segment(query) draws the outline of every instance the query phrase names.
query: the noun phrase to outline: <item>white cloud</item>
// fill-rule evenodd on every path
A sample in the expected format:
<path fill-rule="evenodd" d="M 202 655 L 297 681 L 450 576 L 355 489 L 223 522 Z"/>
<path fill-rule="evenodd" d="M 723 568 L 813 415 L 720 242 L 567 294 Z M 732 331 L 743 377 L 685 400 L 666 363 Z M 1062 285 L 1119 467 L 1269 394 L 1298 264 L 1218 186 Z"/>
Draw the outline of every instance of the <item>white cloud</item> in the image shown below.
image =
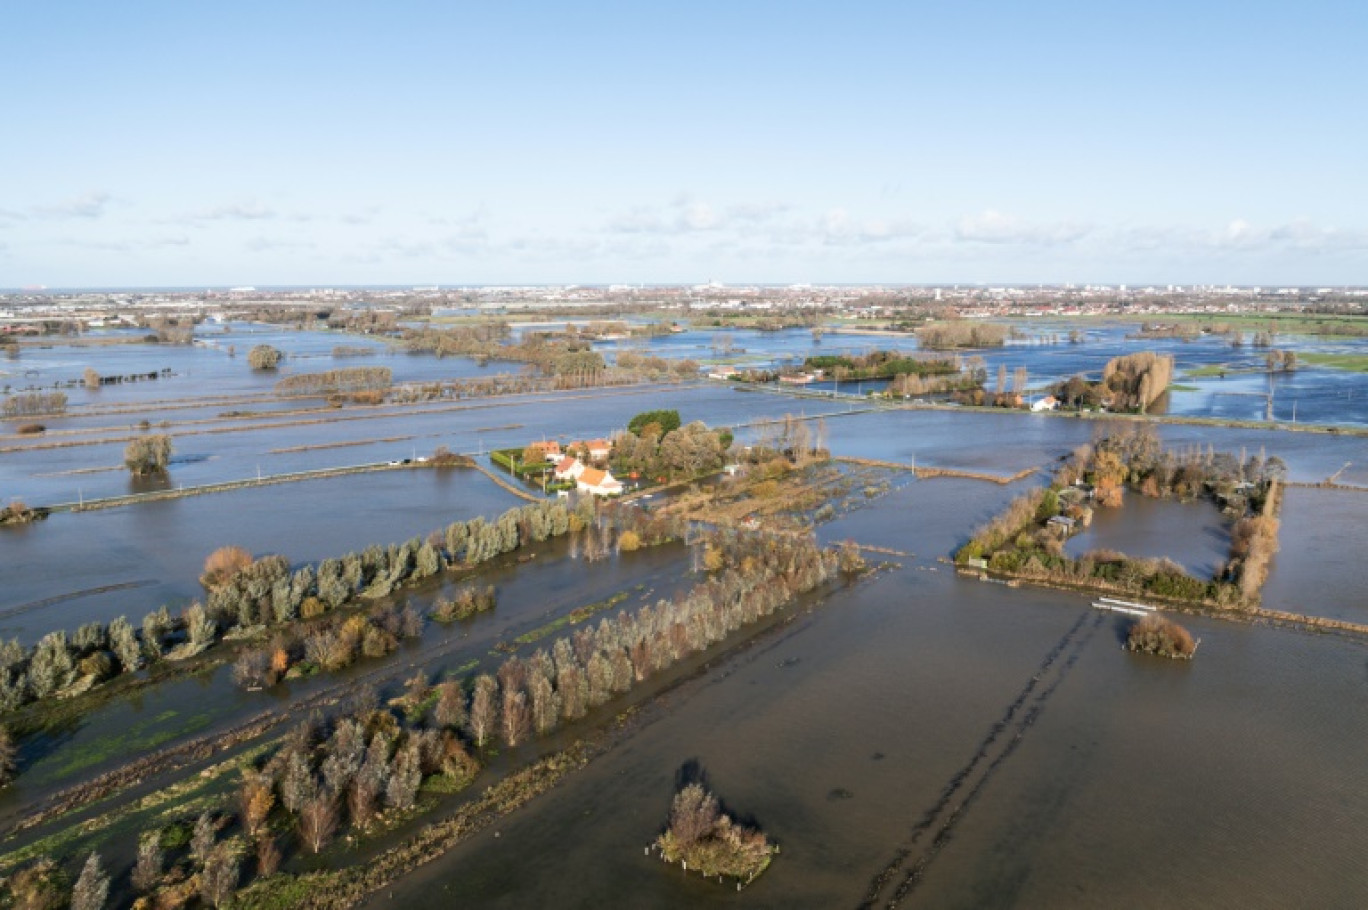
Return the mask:
<path fill-rule="evenodd" d="M 101 217 L 112 198 L 107 192 L 90 192 L 55 204 L 33 206 L 31 211 L 35 216 L 57 218 L 85 218 L 92 219 Z"/>
<path fill-rule="evenodd" d="M 792 209 L 788 204 L 776 202 L 758 202 L 756 203 L 742 203 L 729 206 L 725 209 L 726 220 L 736 222 L 766 222 Z"/>
<path fill-rule="evenodd" d="M 258 253 L 271 252 L 284 252 L 308 249 L 312 249 L 317 245 L 312 242 L 299 240 L 279 238 L 270 238 L 262 236 L 258 236 L 248 239 L 244 244 L 244 248 L 249 251 Z"/>
<path fill-rule="evenodd" d="M 1072 243 L 1088 235 L 1092 230 L 1091 226 L 1069 222 L 1043 223 L 1031 223 L 994 210 L 988 210 L 979 215 L 963 217 L 958 223 L 955 230 L 956 239 L 966 242 L 978 243 L 1049 246 Z"/>
<path fill-rule="evenodd" d="M 276 211 L 255 200 L 245 202 L 222 205 L 185 212 L 174 217 L 172 221 L 191 223 L 210 221 L 255 221 L 276 219 L 279 215 Z"/>

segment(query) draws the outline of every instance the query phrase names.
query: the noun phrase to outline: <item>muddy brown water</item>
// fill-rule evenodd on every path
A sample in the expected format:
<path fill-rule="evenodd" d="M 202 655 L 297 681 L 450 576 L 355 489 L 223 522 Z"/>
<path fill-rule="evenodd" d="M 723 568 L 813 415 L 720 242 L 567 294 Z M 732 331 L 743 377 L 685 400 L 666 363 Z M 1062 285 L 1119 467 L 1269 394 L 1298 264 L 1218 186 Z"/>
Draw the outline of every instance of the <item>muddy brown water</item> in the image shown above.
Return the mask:
<path fill-rule="evenodd" d="M 1368 651 L 1360 642 L 1201 618 L 1183 620 L 1203 642 L 1196 661 L 1177 663 L 1121 651 L 1126 620 L 1091 610 L 1087 597 L 961 579 L 917 557 L 896 570 L 835 594 L 809 617 L 666 699 L 637 734 L 558 788 L 379 894 L 367 906 L 633 906 L 855 907 L 863 904 L 936 907 L 1217 907 L 1360 906 L 1368 896 L 1368 868 L 1359 861 L 1359 832 L 1368 817 L 1368 773 L 1359 759 L 1368 743 Z M 642 855 L 644 846 L 662 829 L 679 769 L 696 761 L 727 806 L 761 826 L 784 850 L 761 879 L 740 895 Z M 947 549 L 962 516 L 993 512 L 1013 491 L 954 481 L 919 482 L 828 527 L 828 533 L 929 554 Z"/>

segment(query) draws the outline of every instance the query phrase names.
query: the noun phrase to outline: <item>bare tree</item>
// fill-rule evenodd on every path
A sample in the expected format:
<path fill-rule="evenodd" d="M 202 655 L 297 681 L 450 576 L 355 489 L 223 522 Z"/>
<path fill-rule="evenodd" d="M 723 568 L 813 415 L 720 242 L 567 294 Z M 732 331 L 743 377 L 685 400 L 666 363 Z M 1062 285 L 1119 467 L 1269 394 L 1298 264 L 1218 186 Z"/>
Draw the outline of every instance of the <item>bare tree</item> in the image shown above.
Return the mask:
<path fill-rule="evenodd" d="M 494 677 L 484 673 L 476 679 L 469 715 L 469 725 L 477 746 L 482 748 L 488 740 L 497 721 L 497 699 L 498 685 Z"/>
<path fill-rule="evenodd" d="M 299 826 L 301 838 L 306 846 L 315 854 L 321 852 L 335 832 L 338 820 L 335 799 L 329 794 L 320 794 L 307 801 L 299 812 Z"/>
<path fill-rule="evenodd" d="M 269 783 L 257 775 L 251 775 L 246 779 L 240 792 L 240 798 L 243 826 L 248 836 L 254 838 L 261 834 L 268 816 L 275 801 L 275 795 Z"/>
<path fill-rule="evenodd" d="M 674 798 L 671 811 L 669 829 L 679 847 L 685 848 L 709 834 L 715 826 L 720 815 L 716 799 L 700 785 L 695 783 L 685 787 Z"/>
<path fill-rule="evenodd" d="M 190 843 L 190 854 L 196 864 L 201 865 L 205 863 L 216 841 L 217 827 L 211 814 L 207 810 L 199 816 L 196 821 Z"/>
<path fill-rule="evenodd" d="M 436 686 L 438 697 L 434 710 L 433 717 L 436 723 L 444 727 L 456 728 L 461 726 L 465 721 L 465 697 L 459 681 L 445 681 Z"/>
<path fill-rule="evenodd" d="M 520 690 L 505 689 L 503 693 L 502 718 L 502 732 L 505 743 L 510 747 L 515 747 L 528 737 L 530 729 L 530 712 L 527 702 L 526 694 Z"/>
<path fill-rule="evenodd" d="M 255 846 L 257 862 L 257 875 L 264 878 L 274 874 L 278 870 L 282 857 L 281 851 L 274 837 L 263 835 L 256 840 Z"/>
<path fill-rule="evenodd" d="M 230 899 L 237 886 L 239 878 L 239 857 L 230 844 L 224 843 L 213 848 L 205 859 L 200 881 L 200 894 L 202 899 L 212 907 L 220 907 Z"/>
<path fill-rule="evenodd" d="M 103 869 L 98 854 L 92 851 L 87 858 L 80 875 L 73 889 L 70 906 L 71 910 L 102 910 L 107 901 L 110 883 L 109 878 Z"/>
<path fill-rule="evenodd" d="M 13 778 L 17 769 L 17 749 L 11 735 L 6 727 L 0 726 L 0 787 L 6 786 Z"/>
<path fill-rule="evenodd" d="M 150 893 L 160 884 L 163 875 L 164 859 L 160 841 L 160 831 L 155 830 L 145 832 L 140 836 L 136 862 L 132 874 L 132 885 L 139 893 Z"/>

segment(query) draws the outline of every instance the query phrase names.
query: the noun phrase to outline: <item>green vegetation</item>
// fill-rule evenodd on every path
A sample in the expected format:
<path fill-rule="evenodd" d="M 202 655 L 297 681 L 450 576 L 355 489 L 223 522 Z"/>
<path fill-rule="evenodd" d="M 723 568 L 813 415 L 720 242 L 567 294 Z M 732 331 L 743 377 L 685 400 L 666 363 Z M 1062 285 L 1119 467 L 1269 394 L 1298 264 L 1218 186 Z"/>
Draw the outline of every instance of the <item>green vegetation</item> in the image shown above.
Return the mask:
<path fill-rule="evenodd" d="M 210 719 L 208 714 L 197 714 L 174 726 L 170 723 L 178 716 L 175 710 L 166 710 L 154 717 L 140 721 L 122 733 L 102 737 L 83 746 L 79 752 L 71 755 L 62 763 L 46 769 L 44 774 L 53 779 L 61 779 L 120 756 L 149 752 L 174 739 L 203 730 L 209 725 Z"/>
<path fill-rule="evenodd" d="M 908 374 L 922 376 L 959 373 L 959 367 L 954 359 L 946 357 L 909 356 L 897 351 L 877 350 L 864 355 L 847 356 L 843 355 L 820 355 L 807 358 L 804 363 L 804 370 L 824 370 L 840 381 L 885 378 Z"/>
<path fill-rule="evenodd" d="M 681 863 L 688 871 L 697 871 L 708 878 L 725 876 L 748 883 L 768 867 L 777 849 L 767 841 L 762 832 L 744 828 L 722 812 L 715 797 L 699 784 L 693 783 L 686 786 L 676 794 L 672 804 L 668 829 L 657 839 L 656 844 L 667 861 Z"/>
<path fill-rule="evenodd" d="M 1338 354 L 1316 353 L 1305 353 L 1300 355 L 1300 359 L 1315 365 L 1357 372 L 1368 372 L 1368 354 Z"/>
<path fill-rule="evenodd" d="M 542 639 L 566 626 L 583 622 L 598 613 L 608 610 L 629 598 L 628 592 L 618 592 L 607 599 L 578 607 L 561 617 L 518 636 L 514 641 L 517 645 L 526 645 Z"/>
<path fill-rule="evenodd" d="M 628 431 L 639 436 L 645 433 L 652 433 L 658 436 L 662 436 L 680 428 L 681 424 L 680 413 L 676 410 L 670 409 L 666 410 L 662 409 L 639 413 L 630 419 L 627 425 Z"/>
<path fill-rule="evenodd" d="M 628 431 L 612 439 L 611 468 L 619 476 L 641 476 L 662 480 L 696 476 L 719 470 L 723 464 L 725 454 L 732 441 L 732 433 L 727 429 L 711 430 L 699 420 L 680 427 L 679 413 L 673 409 L 640 413 L 629 422 Z"/>
<path fill-rule="evenodd" d="M 524 448 L 508 448 L 489 452 L 491 461 L 503 467 L 511 473 L 523 479 L 532 476 L 540 476 L 552 470 L 554 466 L 542 456 L 529 459 L 525 457 L 529 452 Z"/>

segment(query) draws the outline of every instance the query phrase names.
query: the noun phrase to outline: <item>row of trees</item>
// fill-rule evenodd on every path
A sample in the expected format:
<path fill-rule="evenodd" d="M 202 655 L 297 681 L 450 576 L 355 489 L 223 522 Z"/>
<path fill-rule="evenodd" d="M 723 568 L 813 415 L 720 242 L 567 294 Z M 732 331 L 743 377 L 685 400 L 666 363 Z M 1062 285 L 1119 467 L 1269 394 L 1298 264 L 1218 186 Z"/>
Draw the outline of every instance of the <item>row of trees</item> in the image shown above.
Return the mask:
<path fill-rule="evenodd" d="M 301 629 L 283 629 L 266 648 L 244 650 L 234 665 L 233 678 L 238 685 L 252 690 L 269 687 L 284 679 L 324 671 L 334 672 L 350 666 L 363 656 L 372 659 L 386 656 L 397 648 L 401 639 L 414 639 L 422 635 L 423 619 L 411 605 L 401 608 L 389 605 L 375 608 L 366 613 L 354 613 L 344 618 L 335 618 Z"/>
<path fill-rule="evenodd" d="M 476 677 L 466 711 L 466 728 L 473 742 L 481 748 L 496 740 L 513 748 L 535 734 L 546 734 L 565 721 L 572 721 L 650 676 L 722 640 L 727 635 L 770 614 L 798 594 L 814 589 L 836 571 L 837 553 L 819 549 L 811 539 L 728 532 L 706 542 L 711 551 L 722 555 L 722 562 L 709 579 L 678 597 L 601 619 L 597 626 L 585 625 L 527 657 L 510 656 L 495 672 Z"/>
<path fill-rule="evenodd" d="M 449 568 L 476 566 L 526 544 L 561 535 L 592 522 L 595 504 L 586 498 L 571 512 L 563 502 L 540 502 L 509 510 L 491 522 L 480 518 L 455 522 L 425 539 L 418 538 L 388 547 L 377 546 L 292 570 L 283 556 L 265 556 L 243 565 L 241 556 L 210 555 L 203 578 L 209 586 L 206 604 L 193 603 L 178 616 L 172 616 L 165 606 L 146 616 L 137 630 L 122 615 L 107 625 L 91 622 L 70 635 L 62 630 L 49 633 L 28 649 L 15 640 L 0 645 L 0 712 L 60 694 L 81 691 L 123 673 L 135 672 L 154 660 L 187 658 L 214 646 L 225 634 L 284 628 L 302 620 L 311 620 L 360 600 L 383 597 L 402 584 L 427 578 Z"/>
<path fill-rule="evenodd" d="M 350 367 L 317 372 L 290 375 L 277 382 L 275 389 L 278 394 L 305 394 L 348 393 L 361 391 L 386 390 L 392 386 L 392 370 L 388 367 Z"/>
<path fill-rule="evenodd" d="M 707 541 L 711 548 L 726 555 L 723 565 L 689 593 L 580 628 L 527 657 L 509 657 L 493 672 L 479 675 L 465 685 L 453 678 L 434 683 L 421 671 L 407 682 L 404 694 L 381 708 L 372 690 L 363 690 L 349 712 L 327 724 L 315 720 L 302 723 L 275 752 L 244 772 L 235 812 L 211 811 L 142 834 L 130 881 L 134 891 L 165 907 L 183 906 L 196 898 L 214 908 L 229 903 L 252 859 L 256 877 L 272 876 L 291 852 L 320 853 L 343 829 L 362 834 L 387 817 L 413 809 L 426 784 L 441 792 L 460 790 L 473 780 L 480 766 L 469 747 L 517 746 L 578 718 L 649 676 L 770 613 L 797 594 L 815 588 L 835 570 L 836 554 L 818 549 L 813 540 L 727 532 Z M 719 872 L 749 879 L 771 852 L 762 837 L 707 813 L 708 824 L 680 834 L 679 844 L 717 856 Z M 50 860 L 42 859 L 21 873 L 21 883 L 38 881 L 62 902 L 70 898 L 60 871 Z"/>
<path fill-rule="evenodd" d="M 971 348 L 1003 346 L 1010 332 L 1006 326 L 969 320 L 931 323 L 917 328 L 916 335 L 923 348 L 933 350 L 947 350 L 959 348 Z"/>
<path fill-rule="evenodd" d="M 803 363 L 806 370 L 823 370 L 839 381 L 885 378 L 908 375 L 925 376 L 952 374 L 961 372 L 956 358 L 905 353 L 891 350 L 874 350 L 862 355 L 823 355 L 808 357 Z"/>
<path fill-rule="evenodd" d="M 4 417 L 9 418 L 42 415 L 59 415 L 65 412 L 69 398 L 64 392 L 56 391 L 48 392 L 30 391 L 13 394 L 5 398 L 2 407 Z"/>
<path fill-rule="evenodd" d="M 274 875 L 288 852 L 320 853 L 345 826 L 358 833 L 368 830 L 387 812 L 404 812 L 415 806 L 422 784 L 442 777 L 441 789 L 450 792 L 466 786 L 479 769 L 444 712 L 438 690 L 460 689 L 458 682 L 431 689 L 421 675 L 413 679 L 403 704 L 420 697 L 425 709 L 398 714 L 377 705 L 373 691 L 365 691 L 352 710 L 332 722 L 306 721 L 294 730 L 273 754 L 244 771 L 235 811 L 212 810 L 141 833 L 128 884 L 145 907 L 180 908 L 197 901 L 205 907 L 228 905 L 246 874 L 264 878 Z M 97 854 L 91 854 L 73 888 L 62 869 L 45 856 L 9 878 L 9 891 L 17 906 L 98 910 L 106 905 L 110 883 Z"/>
<path fill-rule="evenodd" d="M 620 351 L 615 358 L 615 366 L 620 370 L 629 372 L 644 378 L 657 379 L 672 375 L 683 378 L 697 377 L 700 367 L 698 362 L 690 358 L 672 359 L 660 357 L 629 349 Z"/>

